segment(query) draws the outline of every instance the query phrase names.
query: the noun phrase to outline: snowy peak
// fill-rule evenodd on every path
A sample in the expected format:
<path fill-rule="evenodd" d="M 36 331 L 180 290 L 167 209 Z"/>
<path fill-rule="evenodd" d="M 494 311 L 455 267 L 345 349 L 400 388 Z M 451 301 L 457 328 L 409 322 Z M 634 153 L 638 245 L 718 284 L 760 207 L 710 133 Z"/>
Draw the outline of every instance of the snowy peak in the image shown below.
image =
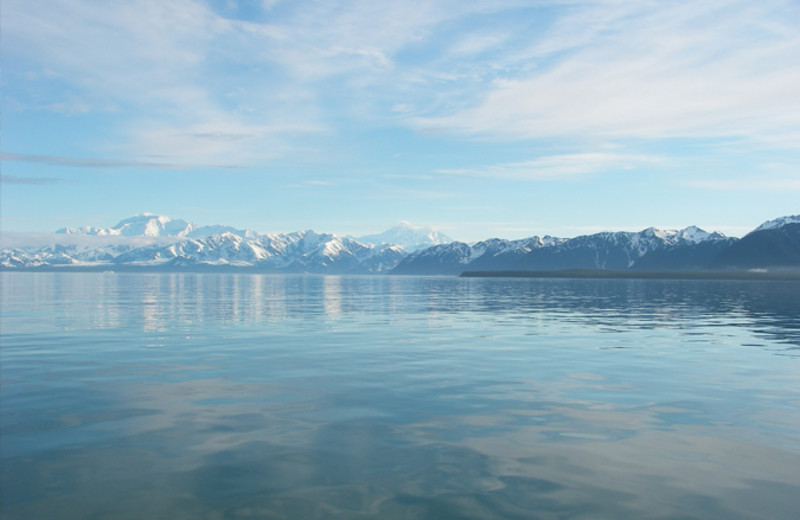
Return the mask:
<path fill-rule="evenodd" d="M 184 236 L 191 238 L 201 238 L 208 237 L 225 233 L 231 233 L 242 238 L 257 238 L 258 234 L 252 230 L 238 229 L 231 226 L 219 225 L 208 225 L 194 228 Z"/>
<path fill-rule="evenodd" d="M 456 274 L 466 270 L 648 269 L 652 270 L 701 269 L 717 266 L 729 267 L 770 265 L 781 266 L 800 264 L 800 251 L 793 253 L 800 241 L 793 238 L 797 232 L 800 215 L 783 217 L 763 223 L 756 231 L 779 229 L 780 233 L 752 233 L 743 239 L 728 238 L 719 233 L 709 233 L 694 225 L 678 230 L 651 227 L 638 232 L 604 232 L 572 238 L 537 236 L 516 240 L 494 238 L 471 244 L 454 241 L 434 229 L 404 223 L 383 233 L 355 238 L 309 230 L 278 234 L 254 232 L 221 225 L 198 227 L 183 220 L 145 213 L 122 220 L 110 228 L 88 226 L 62 229 L 56 233 L 83 236 L 11 248 L 0 249 L 0 268 L 32 269 L 68 266 L 103 268 L 110 266 L 129 266 L 170 269 L 222 267 L 244 267 L 265 272 L 349 273 Z M 781 252 L 768 257 L 768 247 L 759 241 L 790 241 L 772 249 Z"/>
<path fill-rule="evenodd" d="M 81 235 L 86 235 L 101 236 L 110 235 L 110 228 L 102 228 L 91 226 L 86 226 L 76 227 L 66 226 L 68 227 L 61 228 L 55 231 L 56 234 Z"/>
<path fill-rule="evenodd" d="M 690 226 L 678 232 L 678 236 L 687 242 L 696 244 L 708 240 L 713 240 L 725 237 L 719 232 L 709 233 L 695 226 Z"/>
<path fill-rule="evenodd" d="M 122 220 L 112 228 L 103 228 L 91 226 L 75 227 L 67 227 L 57 230 L 56 234 L 76 234 L 100 236 L 117 236 L 140 237 L 184 237 L 197 228 L 195 225 L 179 219 L 174 220 L 164 216 L 160 216 L 148 213 L 144 213 Z"/>
<path fill-rule="evenodd" d="M 112 229 L 118 230 L 120 235 L 127 236 L 144 236 L 148 237 L 171 236 L 184 236 L 195 228 L 194 224 L 190 224 L 183 220 L 173 220 L 168 217 L 145 213 L 121 221 Z"/>
<path fill-rule="evenodd" d="M 800 223 L 800 215 L 795 215 L 791 216 L 786 216 L 765 222 L 753 231 L 760 231 L 779 228 L 784 226 L 790 224 Z"/>
<path fill-rule="evenodd" d="M 680 230 L 662 229 L 653 227 L 645 229 L 638 234 L 644 237 L 654 237 L 666 244 L 673 245 L 683 242 L 691 244 L 698 244 L 710 240 L 726 239 L 725 235 L 718 232 L 709 233 L 698 227 L 693 225 Z"/>
<path fill-rule="evenodd" d="M 375 245 L 390 244 L 399 245 L 410 251 L 415 251 L 424 248 L 454 242 L 451 238 L 431 227 L 415 226 L 403 221 L 402 223 L 382 233 L 362 236 L 355 239 L 361 242 Z"/>
<path fill-rule="evenodd" d="M 729 244 L 729 240 L 719 233 L 709 233 L 695 226 L 679 230 L 668 230 L 651 227 L 638 232 L 604 232 L 567 239 L 549 236 L 541 237 L 536 236 L 512 241 L 495 238 L 469 245 L 457 243 L 435 246 L 412 253 L 401 262 L 393 272 L 397 274 L 453 274 L 468 270 L 547 270 L 570 269 L 614 269 L 621 270 L 635 268 L 644 257 L 669 256 L 668 262 L 688 268 L 693 268 L 705 261 L 705 257 L 698 259 L 701 255 L 710 256 Z"/>

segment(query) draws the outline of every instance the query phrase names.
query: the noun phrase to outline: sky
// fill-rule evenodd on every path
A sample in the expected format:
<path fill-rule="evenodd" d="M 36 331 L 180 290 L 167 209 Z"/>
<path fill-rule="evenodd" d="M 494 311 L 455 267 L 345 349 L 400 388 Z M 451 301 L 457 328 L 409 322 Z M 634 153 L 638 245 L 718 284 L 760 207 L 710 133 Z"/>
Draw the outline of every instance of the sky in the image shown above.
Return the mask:
<path fill-rule="evenodd" d="M 49 232 L 64 226 L 110 226 L 134 214 L 149 212 L 206 225 L 222 224 L 264 232 L 288 232 L 305 229 L 355 236 L 383 231 L 401 222 L 434 227 L 461 241 L 546 235 L 569 237 L 601 231 L 695 226 L 739 237 L 769 219 L 800 213 L 800 3 L 796 0 L 633 0 L 418 0 L 409 3 L 392 0 L 3 0 L 0 15 L 2 74 L 0 228 L 4 232 Z"/>

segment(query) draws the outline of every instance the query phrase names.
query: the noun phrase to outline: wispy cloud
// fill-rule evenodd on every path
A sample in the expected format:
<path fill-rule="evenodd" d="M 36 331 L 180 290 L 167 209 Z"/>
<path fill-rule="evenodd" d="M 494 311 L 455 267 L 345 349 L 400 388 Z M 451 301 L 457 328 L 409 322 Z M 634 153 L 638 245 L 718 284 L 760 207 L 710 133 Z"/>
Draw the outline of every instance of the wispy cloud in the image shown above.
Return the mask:
<path fill-rule="evenodd" d="M 306 180 L 301 182 L 297 183 L 288 184 L 287 187 L 292 188 L 297 188 L 301 189 L 319 187 L 329 187 L 334 185 L 335 183 L 329 181 L 319 180 Z"/>
<path fill-rule="evenodd" d="M 760 192 L 775 192 L 800 191 L 800 176 L 792 177 L 762 178 L 732 179 L 701 179 L 685 181 L 683 184 L 690 187 L 716 191 L 737 191 Z"/>
<path fill-rule="evenodd" d="M 113 165 L 170 167 L 199 166 L 216 167 L 230 163 L 241 164 L 275 157 L 292 148 L 288 141 L 299 134 L 318 133 L 321 126 L 314 118 L 314 111 L 306 108 L 307 97 L 299 87 L 288 97 L 289 85 L 275 84 L 268 75 L 256 69 L 269 63 L 269 42 L 279 40 L 277 29 L 222 17 L 200 1 L 182 0 L 167 3 L 148 0 L 94 4 L 73 0 L 50 0 L 46 6 L 11 0 L 4 5 L 4 27 L 4 51 L 26 58 L 32 67 L 47 70 L 48 74 L 28 74 L 26 78 L 38 87 L 36 100 L 19 99 L 17 105 L 83 115 L 118 106 L 116 135 L 102 135 L 103 143 L 131 157 L 164 157 L 164 162 Z M 60 97 L 49 85 L 65 85 L 71 89 L 67 97 Z M 228 95 L 238 87 L 243 87 L 237 96 Z M 50 93 L 51 99 L 41 100 L 42 92 Z"/>
<path fill-rule="evenodd" d="M 397 117 L 390 107 L 409 112 L 418 98 L 429 108 L 440 94 L 426 90 L 431 78 L 460 77 L 439 69 L 441 64 L 429 59 L 409 59 L 401 53 L 410 46 L 419 46 L 425 55 L 438 54 L 435 29 L 444 23 L 475 14 L 499 10 L 519 2 L 499 1 L 489 6 L 479 1 L 425 0 L 412 5 L 400 2 L 359 0 L 342 5 L 310 0 L 276 16 L 270 10 L 275 2 L 264 2 L 264 17 L 236 18 L 237 6 L 233 3 L 216 10 L 213 5 L 195 0 L 130 0 L 123 3 L 89 3 L 79 0 L 49 0 L 43 3 L 9 0 L 4 5 L 4 53 L 26 61 L 28 70 L 19 76 L 29 83 L 16 89 L 17 106 L 83 116 L 115 107 L 116 134 L 103 133 L 103 144 L 132 157 L 164 157 L 166 162 L 223 165 L 236 156 L 236 163 L 256 164 L 307 148 L 308 137 L 337 131 L 331 116 L 349 110 L 354 118 Z M 477 35 L 462 40 L 458 46 L 467 56 L 500 43 L 498 38 Z M 25 99 L 26 92 L 37 92 L 36 96 Z"/>
<path fill-rule="evenodd" d="M 4 231 L 0 237 L 0 246 L 5 247 L 21 248 L 30 247 L 43 247 L 59 244 L 80 247 L 100 247 L 125 245 L 136 247 L 155 244 L 167 244 L 175 239 L 171 237 L 111 236 L 98 236 L 74 234 L 40 233 L 32 233 Z"/>
<path fill-rule="evenodd" d="M 567 12 L 545 33 L 545 37 L 515 57 L 530 67 L 497 79 L 478 104 L 452 113 L 419 118 L 415 122 L 422 129 L 437 129 L 489 139 L 532 139 L 555 136 L 651 139 L 677 137 L 749 137 L 755 140 L 797 131 L 800 119 L 800 34 L 795 29 L 798 17 L 795 5 L 777 0 L 757 3 L 747 1 L 618 3 L 614 2 L 586 2 L 586 8 Z"/>
<path fill-rule="evenodd" d="M 6 1 L 3 6 L 4 55 L 27 64 L 10 96 L 17 105 L 82 117 L 114 108 L 113 129 L 95 140 L 126 160 L 47 158 L 45 154 L 17 160 L 96 168 L 188 168 L 262 164 L 291 154 L 304 155 L 311 148 L 334 149 L 354 124 L 403 126 L 418 130 L 425 139 L 466 138 L 493 142 L 568 137 L 576 150 L 597 139 L 616 141 L 675 138 L 727 138 L 797 150 L 800 121 L 800 17 L 793 0 L 712 0 L 700 2 L 590 0 L 536 1 L 421 0 L 412 4 L 387 0 L 356 0 L 342 4 L 318 0 L 297 1 L 291 9 L 274 9 L 276 1 L 263 1 L 261 15 L 237 19 L 238 5 L 190 0 L 87 3 L 83 0 Z M 562 178 L 639 164 L 642 159 L 578 153 L 474 169 L 442 171 L 502 178 Z"/>
<path fill-rule="evenodd" d="M 528 161 L 491 165 L 479 168 L 463 169 L 447 169 L 437 170 L 438 173 L 458 175 L 463 175 L 501 179 L 530 180 L 548 180 L 567 179 L 602 172 L 625 170 L 629 170 L 645 164 L 654 164 L 662 161 L 660 157 L 652 156 L 598 152 L 547 156 Z"/>
<path fill-rule="evenodd" d="M 65 167 L 110 169 L 129 168 L 167 170 L 205 167 L 216 168 L 236 168 L 236 165 L 202 165 L 182 164 L 163 162 L 139 161 L 109 159 L 64 157 L 28 154 L 5 153 L 0 153 L 0 159 L 7 161 L 25 162 L 32 163 Z M 25 183 L 26 178 L 3 176 L 4 183 L 8 179 L 17 179 L 16 183 Z"/>
<path fill-rule="evenodd" d="M 47 185 L 60 183 L 65 181 L 63 179 L 47 177 L 23 177 L 8 175 L 0 175 L 0 184 L 36 185 Z"/>
<path fill-rule="evenodd" d="M 375 200 L 401 200 L 405 201 L 410 200 L 416 201 L 427 200 L 427 201 L 434 200 L 436 201 L 449 200 L 460 198 L 464 194 L 455 192 L 451 190 L 431 190 L 407 188 L 399 188 L 395 186 L 390 186 L 363 197 L 366 199 Z"/>

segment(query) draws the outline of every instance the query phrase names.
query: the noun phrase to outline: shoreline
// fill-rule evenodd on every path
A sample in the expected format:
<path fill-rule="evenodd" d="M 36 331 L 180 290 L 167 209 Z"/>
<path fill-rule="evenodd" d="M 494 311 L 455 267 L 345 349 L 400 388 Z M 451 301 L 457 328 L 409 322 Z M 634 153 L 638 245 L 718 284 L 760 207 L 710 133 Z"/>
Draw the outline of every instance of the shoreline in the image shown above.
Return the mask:
<path fill-rule="evenodd" d="M 472 278 L 551 278 L 574 279 L 609 279 L 674 280 L 765 280 L 788 281 L 800 281 L 800 271 L 616 271 L 581 269 L 571 269 L 567 270 L 545 270 L 537 271 L 515 270 L 491 271 L 464 271 L 458 276 Z"/>

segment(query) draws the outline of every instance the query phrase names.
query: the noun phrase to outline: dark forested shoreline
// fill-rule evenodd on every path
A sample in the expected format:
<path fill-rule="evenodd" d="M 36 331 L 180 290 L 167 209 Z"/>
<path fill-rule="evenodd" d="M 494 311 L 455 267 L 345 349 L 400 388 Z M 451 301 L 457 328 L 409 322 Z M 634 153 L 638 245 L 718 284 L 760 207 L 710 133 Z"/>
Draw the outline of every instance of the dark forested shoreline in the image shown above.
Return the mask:
<path fill-rule="evenodd" d="M 773 280 L 800 281 L 800 271 L 795 270 L 757 271 L 627 271 L 596 270 L 540 270 L 536 271 L 524 270 L 478 271 L 464 271 L 460 277 L 521 278 L 560 278 L 583 279 L 650 279 L 673 280 Z"/>

